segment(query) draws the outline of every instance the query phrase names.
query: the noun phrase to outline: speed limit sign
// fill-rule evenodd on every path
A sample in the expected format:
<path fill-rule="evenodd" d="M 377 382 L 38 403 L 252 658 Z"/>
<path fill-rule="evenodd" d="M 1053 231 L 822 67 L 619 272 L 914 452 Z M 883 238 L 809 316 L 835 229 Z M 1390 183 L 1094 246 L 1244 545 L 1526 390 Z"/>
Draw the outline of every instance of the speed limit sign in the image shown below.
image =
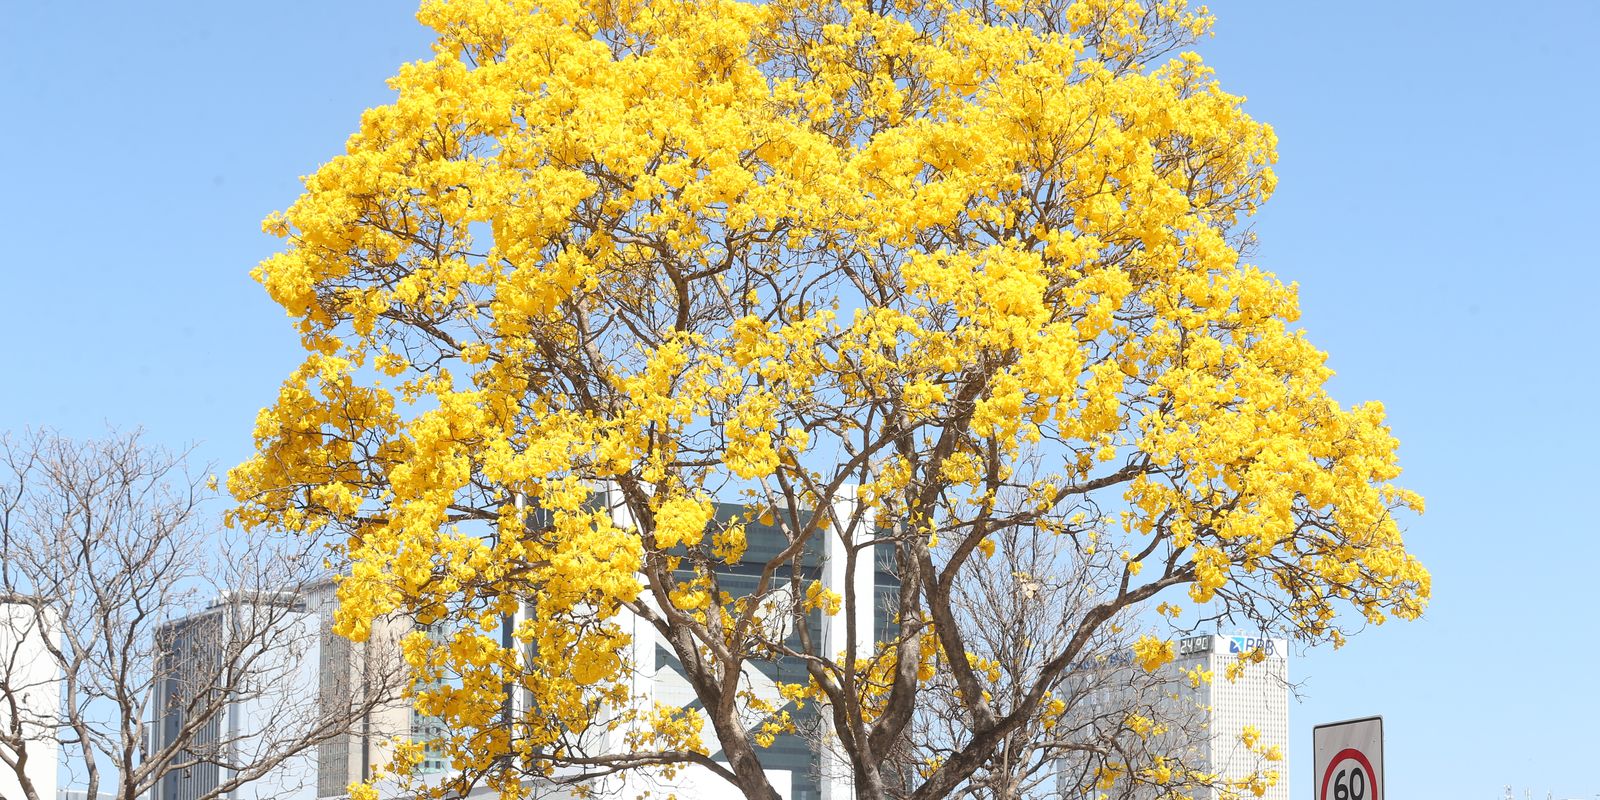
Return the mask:
<path fill-rule="evenodd" d="M 1384 800 L 1383 776 L 1382 717 L 1366 718 L 1314 726 L 1313 743 L 1317 800 Z"/>

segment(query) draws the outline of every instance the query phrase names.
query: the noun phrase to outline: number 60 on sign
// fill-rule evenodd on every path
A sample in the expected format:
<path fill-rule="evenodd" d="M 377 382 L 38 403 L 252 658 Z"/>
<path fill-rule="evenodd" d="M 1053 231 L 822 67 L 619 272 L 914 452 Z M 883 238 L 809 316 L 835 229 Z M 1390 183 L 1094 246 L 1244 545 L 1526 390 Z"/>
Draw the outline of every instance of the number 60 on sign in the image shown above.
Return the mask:
<path fill-rule="evenodd" d="M 1313 733 L 1313 746 L 1318 800 L 1385 800 L 1383 789 L 1383 757 L 1381 716 L 1315 726 Z"/>

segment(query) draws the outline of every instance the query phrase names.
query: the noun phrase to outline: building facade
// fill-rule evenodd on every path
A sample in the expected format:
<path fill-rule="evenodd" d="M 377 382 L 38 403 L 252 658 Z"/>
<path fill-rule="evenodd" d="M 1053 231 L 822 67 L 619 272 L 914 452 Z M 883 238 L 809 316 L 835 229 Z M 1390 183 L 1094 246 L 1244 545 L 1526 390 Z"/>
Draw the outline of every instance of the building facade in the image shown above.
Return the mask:
<path fill-rule="evenodd" d="M 795 659 L 747 662 L 744 679 L 752 692 L 791 713 L 797 731 L 778 735 L 772 745 L 757 751 L 775 789 L 787 800 L 848 800 L 854 796 L 848 762 L 828 743 L 833 739 L 828 718 L 812 703 L 798 709 L 779 698 L 777 684 L 807 682 L 805 667 Z M 826 529 L 806 544 L 795 561 L 779 567 L 773 578 L 782 584 L 797 570 L 803 583 L 820 582 L 823 588 L 844 595 L 846 586 L 853 583 L 855 596 L 866 601 L 832 615 L 813 612 L 807 622 L 814 642 L 821 641 L 821 652 L 838 653 L 846 650 L 847 613 L 854 613 L 857 631 L 875 631 L 879 639 L 887 635 L 894 617 L 889 602 L 897 593 L 898 581 L 891 572 L 892 560 L 882 556 L 857 562 L 854 571 L 848 571 L 841 536 Z M 698 702 L 675 656 L 653 627 L 632 617 L 624 622 L 632 639 L 631 659 L 640 666 L 631 692 L 641 704 L 660 702 L 690 709 Z M 738 599 L 755 591 L 762 568 L 790 544 L 779 525 L 745 520 L 746 549 L 740 561 L 717 569 L 717 580 L 721 590 Z M 599 789 L 607 797 L 631 798 L 643 791 L 712 800 L 742 797 L 733 786 L 701 767 L 689 766 L 668 784 L 635 774 L 606 782 Z M 747 509 L 739 504 L 718 503 L 715 509 L 716 525 L 745 516 Z M 835 518 L 848 519 L 856 512 L 854 494 L 847 488 L 841 494 Z M 875 641 L 869 635 L 857 642 L 858 657 L 869 656 Z M 612 513 L 618 525 L 633 525 L 623 508 L 613 505 Z M 790 646 L 800 648 L 799 632 L 787 631 Z"/>
<path fill-rule="evenodd" d="M 22 741 L 19 748 L 13 749 L 0 740 L 0 791 L 0 798 L 23 798 L 22 784 L 25 779 L 42 800 L 49 800 L 57 794 L 57 769 L 60 756 L 55 723 L 59 718 L 61 699 L 61 670 L 58 662 L 48 651 L 47 642 L 58 635 L 58 618 L 51 608 L 34 597 L 0 597 L 0 730 L 9 732 L 17 722 Z M 18 755 L 26 755 L 20 773 L 6 762 L 18 762 Z"/>
<path fill-rule="evenodd" d="M 1187 768 L 1216 775 L 1223 781 L 1244 779 L 1257 772 L 1277 772 L 1276 782 L 1261 796 L 1264 800 L 1290 800 L 1288 642 L 1284 639 L 1245 634 L 1204 634 L 1178 640 L 1175 659 L 1150 675 L 1137 665 L 1132 654 L 1123 650 L 1078 665 L 1076 683 L 1085 698 L 1078 717 L 1101 720 L 1100 736 L 1122 736 L 1128 753 L 1172 755 Z M 1065 758 L 1058 763 L 1063 795 L 1071 796 L 1091 783 L 1094 763 Z M 1157 794 L 1154 790 L 1124 779 L 1110 792 L 1088 789 L 1084 796 L 1140 798 Z M 1125 731 L 1113 734 L 1131 714 L 1149 719 L 1161 733 L 1137 741 Z M 1206 800 L 1216 793 L 1203 789 L 1193 794 L 1197 800 Z M 1240 658 L 1258 650 L 1264 657 L 1260 662 Z M 1245 742 L 1247 728 L 1253 731 L 1253 746 Z M 1265 751 L 1274 751 L 1276 761 L 1263 757 Z"/>
<path fill-rule="evenodd" d="M 374 709 L 347 732 L 323 743 L 261 784 L 277 794 L 236 793 L 238 799 L 311 800 L 346 796 L 351 784 L 367 780 L 390 763 L 395 740 L 429 741 L 445 733 L 438 720 L 419 715 L 404 699 Z M 806 682 L 804 664 L 783 658 L 748 662 L 745 677 L 751 691 L 792 713 L 797 731 L 783 734 L 757 752 L 776 790 L 787 800 L 848 800 L 853 797 L 848 762 L 828 744 L 832 739 L 829 721 L 813 702 L 796 708 L 779 698 L 778 684 Z M 402 617 L 377 622 L 366 642 L 354 643 L 333 633 L 334 585 L 330 580 L 294 597 L 296 624 L 305 627 L 314 646 L 298 654 L 305 679 L 294 689 L 327 705 L 370 690 L 369 682 L 400 663 L 398 642 L 415 628 Z M 890 635 L 894 625 L 893 601 L 899 586 L 887 549 L 847 570 L 840 536 L 825 530 L 774 576 L 781 584 L 798 572 L 803 585 L 817 580 L 824 588 L 844 596 L 846 585 L 867 602 L 831 615 L 815 610 L 807 621 L 810 635 L 824 652 L 842 652 L 846 646 L 847 613 L 855 613 L 857 630 L 875 632 L 878 640 Z M 628 617 L 622 623 L 632 637 L 630 658 L 637 665 L 631 690 L 635 702 L 647 706 L 659 702 L 692 709 L 698 701 L 670 647 L 644 621 Z M 644 792 L 705 800 L 741 797 L 735 788 L 708 770 L 690 765 L 668 783 L 642 773 L 611 777 L 595 786 L 597 797 L 632 798 Z M 746 550 L 740 561 L 717 568 L 719 588 L 736 598 L 755 591 L 763 566 L 789 545 L 780 526 L 745 520 Z M 176 674 L 209 658 L 204 642 L 215 639 L 225 613 L 214 609 L 172 624 L 169 670 Z M 261 727 L 263 708 L 274 700 L 263 696 L 250 704 L 231 703 L 203 738 L 209 746 Z M 152 800 L 194 800 L 202 787 L 213 787 L 224 777 L 213 765 L 166 776 Z M 423 764 L 423 783 L 431 784 L 448 775 L 449 765 L 434 753 Z M 714 525 L 745 516 L 743 505 L 717 504 Z M 512 691 L 506 701 L 509 716 L 526 709 L 529 700 Z M 178 680 L 158 707 L 173 709 L 185 690 Z M 855 513 L 853 494 L 846 490 L 836 513 L 843 519 Z M 504 619 L 502 643 L 509 645 L 522 614 Z M 617 740 L 596 742 L 597 749 L 621 748 L 625 729 L 606 734 Z M 610 509 L 618 525 L 634 525 L 619 504 Z M 871 635 L 857 642 L 858 656 L 868 656 L 875 642 Z M 181 724 L 181 715 L 169 710 L 157 727 Z M 799 632 L 787 631 L 791 646 L 799 647 Z"/>
<path fill-rule="evenodd" d="M 325 708 L 361 697 L 378 696 L 392 698 L 365 714 L 344 732 L 318 745 L 316 753 L 316 796 L 320 798 L 345 796 L 351 784 L 365 781 L 390 765 L 396 740 L 427 741 L 442 734 L 436 719 L 418 714 L 401 694 L 405 668 L 400 658 L 400 640 L 414 629 L 409 620 L 395 615 L 375 621 L 365 641 L 356 643 L 333 632 L 337 585 L 331 580 L 313 585 L 304 594 L 308 611 L 316 616 L 319 632 L 316 658 L 319 696 Z M 446 765 L 435 757 L 423 763 L 421 773 L 442 772 Z"/>
<path fill-rule="evenodd" d="M 281 593 L 224 593 L 208 609 L 173 621 L 158 628 L 157 682 L 150 731 L 151 753 L 178 746 L 167 762 L 170 766 L 153 789 L 149 800 L 193 800 L 247 777 L 225 795 L 231 800 L 316 800 L 315 754 L 308 751 L 283 759 L 264 774 L 250 775 L 253 766 L 271 759 L 282 732 L 317 711 L 317 621 L 300 596 Z"/>
<path fill-rule="evenodd" d="M 1243 634 L 1214 634 L 1185 638 L 1178 643 L 1178 657 L 1168 668 L 1177 672 L 1199 667 L 1211 673 L 1212 679 L 1188 690 L 1196 704 L 1210 711 L 1203 756 L 1208 767 L 1227 778 L 1241 778 L 1259 767 L 1277 771 L 1277 782 L 1262 796 L 1263 800 L 1290 800 L 1289 737 L 1289 704 L 1290 700 L 1288 643 L 1285 639 Z M 1242 737 L 1247 726 L 1260 734 L 1255 750 L 1276 748 L 1282 759 L 1264 764 L 1258 754 L 1245 746 Z M 1240 656 L 1258 650 L 1265 656 L 1260 663 L 1244 663 L 1233 679 L 1227 678 L 1230 665 L 1240 664 Z"/>

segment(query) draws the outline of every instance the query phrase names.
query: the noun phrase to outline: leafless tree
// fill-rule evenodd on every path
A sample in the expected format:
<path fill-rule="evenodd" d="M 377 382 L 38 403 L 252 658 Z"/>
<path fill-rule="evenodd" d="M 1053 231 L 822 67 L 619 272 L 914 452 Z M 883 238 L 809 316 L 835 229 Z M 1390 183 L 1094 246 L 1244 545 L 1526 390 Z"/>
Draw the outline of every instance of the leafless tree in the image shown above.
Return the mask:
<path fill-rule="evenodd" d="M 80 442 L 48 431 L 0 437 L 0 586 L 5 612 L 0 622 L 0 768 L 13 774 L 24 800 L 47 800 L 36 776 L 54 773 L 57 748 L 90 795 L 127 800 L 166 796 L 181 789 L 190 800 L 221 798 L 244 787 L 261 799 L 298 789 L 319 747 L 335 744 L 392 707 L 405 674 L 391 647 L 385 657 L 359 659 L 360 682 L 343 680 L 354 672 L 318 664 L 330 596 L 319 545 L 261 539 L 218 529 L 207 521 L 204 483 L 184 469 L 185 456 L 147 445 L 137 433 Z"/>
<path fill-rule="evenodd" d="M 1079 659 L 1056 677 L 1048 688 L 1048 697 L 1031 716 L 1004 736 L 988 759 L 950 796 L 975 800 L 1004 800 L 1135 796 L 1151 798 L 1174 792 L 1190 794 L 1200 786 L 1187 766 L 1196 766 L 1205 730 L 1205 710 L 1186 693 L 1187 677 L 1174 669 L 1149 673 L 1132 662 L 1132 645 L 1138 633 L 1146 629 L 1136 607 L 1125 608 L 1084 643 Z M 952 606 L 962 627 L 974 632 L 969 651 L 977 668 L 988 675 L 992 701 L 1014 707 L 1025 699 L 1045 661 L 1064 647 L 1074 631 L 1063 622 L 1082 617 L 1101 595 L 1114 591 L 1120 559 L 1112 554 L 1083 554 L 1062 538 L 1015 527 L 996 532 L 994 555 L 977 561 L 951 588 Z M 894 785 L 914 787 L 921 772 L 951 756 L 971 733 L 958 686 L 943 669 L 931 680 L 902 746 L 885 767 Z M 1174 778 L 1158 787 L 1145 771 L 1158 764 L 1168 765 Z M 1098 777 L 1115 774 L 1122 778 L 1110 786 L 1096 786 Z"/>

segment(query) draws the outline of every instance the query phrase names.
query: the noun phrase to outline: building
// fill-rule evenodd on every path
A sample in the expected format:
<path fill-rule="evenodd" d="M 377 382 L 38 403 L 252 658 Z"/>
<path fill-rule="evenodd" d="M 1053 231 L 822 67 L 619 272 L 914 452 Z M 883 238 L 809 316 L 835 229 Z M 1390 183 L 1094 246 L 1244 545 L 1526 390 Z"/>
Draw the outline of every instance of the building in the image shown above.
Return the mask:
<path fill-rule="evenodd" d="M 1197 705 L 1210 710 L 1208 732 L 1203 755 L 1206 764 L 1227 778 L 1248 775 L 1260 762 L 1258 757 L 1246 749 L 1240 738 L 1247 725 L 1260 733 L 1259 748 L 1276 746 L 1283 759 L 1269 767 L 1278 770 L 1278 781 L 1262 796 L 1263 800 L 1290 800 L 1288 643 L 1285 639 L 1236 634 L 1195 636 L 1179 641 L 1179 656 L 1167 669 L 1177 671 L 1200 667 L 1212 673 L 1213 679 L 1189 690 Z M 1266 656 L 1262 662 L 1246 665 L 1232 681 L 1226 677 L 1229 666 L 1239 662 L 1239 656 L 1258 649 Z"/>
<path fill-rule="evenodd" d="M 1151 755 L 1177 756 L 1186 768 L 1217 775 L 1224 780 L 1245 778 L 1258 771 L 1277 771 L 1277 782 L 1261 796 L 1266 800 L 1290 800 L 1288 641 L 1253 635 L 1206 634 L 1180 639 L 1175 659 L 1150 675 L 1137 665 L 1131 652 L 1124 651 L 1086 659 L 1076 666 L 1073 686 L 1083 704 L 1073 712 L 1082 731 L 1122 742 L 1121 751 L 1146 763 Z M 1083 786 L 1091 779 L 1096 761 L 1064 757 L 1057 763 L 1064 794 L 1069 786 Z M 1125 722 L 1131 715 L 1149 720 L 1157 732 L 1146 740 L 1129 733 Z M 1108 796 L 1140 798 L 1154 794 L 1125 780 Z M 1259 649 L 1265 658 L 1258 663 L 1241 660 L 1240 656 Z M 1243 734 L 1248 726 L 1255 731 L 1255 748 L 1245 745 Z M 1260 752 L 1276 747 L 1278 761 L 1264 759 Z M 1193 796 L 1205 800 L 1213 794 L 1203 789 Z M 1107 793 L 1090 790 L 1087 797 Z"/>
<path fill-rule="evenodd" d="M 800 710 L 789 706 L 798 732 L 779 735 L 770 747 L 759 749 L 759 757 L 778 793 L 787 800 L 847 800 L 853 797 L 848 762 L 825 744 L 830 740 L 829 721 L 813 703 Z M 820 581 L 823 587 L 843 595 L 846 584 L 854 582 L 856 597 L 870 599 L 855 608 L 857 629 L 884 637 L 893 624 L 892 599 L 896 594 L 899 581 L 891 574 L 892 560 L 881 553 L 873 562 L 857 563 L 855 573 L 847 573 L 841 538 L 826 531 L 806 544 L 794 565 L 781 567 L 774 577 L 782 582 L 798 569 L 804 582 Z M 663 702 L 689 708 L 698 702 L 671 650 L 651 626 L 631 617 L 623 623 L 632 637 L 632 659 L 639 667 L 632 692 L 641 703 Z M 781 529 L 775 525 L 746 520 L 746 551 L 739 562 L 717 570 L 721 589 L 736 598 L 754 592 L 762 566 L 789 545 Z M 712 800 L 742 797 L 730 784 L 702 768 L 690 765 L 669 786 L 637 774 L 602 783 L 600 790 L 606 797 L 631 798 L 643 791 Z M 756 695 L 783 704 L 777 693 L 778 683 L 802 683 L 807 680 L 804 665 L 784 659 L 747 663 L 745 678 Z M 843 652 L 847 642 L 845 608 L 831 617 L 815 611 L 808 622 L 813 640 L 822 642 L 822 652 Z M 720 502 L 714 510 L 717 523 L 745 515 L 746 507 Z M 613 517 L 619 525 L 633 525 L 624 508 L 612 506 Z M 860 656 L 870 655 L 873 639 L 865 636 L 857 645 Z M 848 507 L 855 502 L 853 493 L 846 491 L 838 502 Z M 854 508 L 837 508 L 839 518 L 849 518 Z M 798 633 L 790 631 L 791 643 L 799 647 Z"/>
<path fill-rule="evenodd" d="M 225 593 L 203 611 L 170 622 L 158 628 L 156 667 L 158 674 L 150 732 L 152 752 L 177 744 L 178 750 L 168 761 L 171 767 L 151 791 L 150 800 L 194 800 L 238 778 L 240 771 L 270 758 L 280 735 L 316 712 L 318 623 L 300 596 L 289 593 L 234 593 Z M 304 752 L 283 760 L 263 775 L 250 779 L 227 794 L 228 800 L 315 800 L 315 754 Z"/>
<path fill-rule="evenodd" d="M 350 784 L 367 780 L 390 763 L 396 739 L 429 740 L 440 734 L 438 720 L 417 714 L 401 693 L 410 676 L 400 656 L 399 642 L 413 627 L 399 616 L 376 622 L 366 642 L 355 643 L 334 633 L 335 583 L 326 579 L 298 593 L 225 594 L 204 611 L 169 623 L 158 634 L 162 647 L 158 668 L 164 676 L 157 692 L 151 747 L 160 748 L 179 737 L 190 701 L 201 692 L 226 690 L 229 695 L 190 743 L 188 750 L 172 760 L 185 765 L 164 775 L 149 800 L 193 800 L 233 777 L 226 764 L 245 765 L 280 742 L 292 741 L 314 717 L 348 729 L 291 758 L 227 795 L 232 800 L 309 800 L 347 795 Z M 218 669 L 228 660 L 251 663 L 255 675 L 229 684 Z M 443 772 L 442 759 L 425 761 L 422 773 Z M 367 705 L 362 698 L 374 698 L 371 709 L 346 720 L 352 709 Z"/>
<path fill-rule="evenodd" d="M 9 733 L 15 723 L 20 722 L 21 742 L 9 747 L 3 737 L 0 741 L 0 798 L 21 798 L 23 778 L 32 785 L 38 797 L 47 800 L 56 796 L 59 749 L 55 730 L 61 703 L 61 670 L 58 661 L 49 654 L 46 644 L 57 636 L 58 617 L 52 608 L 36 597 L 0 596 L 0 731 Z M 20 774 L 6 763 L 17 761 L 18 749 L 25 751 L 26 763 Z"/>
<path fill-rule="evenodd" d="M 847 800 L 853 796 L 847 762 L 826 747 L 828 722 L 814 703 L 802 708 L 789 707 L 798 732 L 778 735 L 772 745 L 757 752 L 774 786 L 786 800 Z M 889 600 L 899 591 L 888 549 L 879 552 L 875 563 L 860 564 L 854 574 L 847 574 L 838 537 L 824 534 L 809 542 L 793 565 L 781 567 L 774 577 L 782 583 L 798 569 L 802 582 L 820 581 L 825 588 L 842 593 L 847 582 L 855 581 L 857 596 L 870 599 L 856 609 L 858 629 L 884 637 L 894 624 Z M 323 747 L 319 755 L 319 797 L 344 796 L 349 784 L 372 774 L 370 770 L 388 763 L 387 741 L 397 734 L 408 735 L 415 741 L 427 741 L 443 732 L 438 721 L 417 715 L 405 704 L 373 716 L 370 726 Z M 636 665 L 629 693 L 641 707 L 660 702 L 688 709 L 699 703 L 670 647 L 643 621 L 626 615 L 620 622 L 631 637 L 629 659 Z M 365 645 L 353 645 L 331 633 L 332 588 L 324 588 L 309 605 L 323 617 L 322 692 L 337 695 L 358 682 L 360 673 L 387 658 L 371 647 L 382 637 L 394 642 L 411 630 L 403 619 L 375 629 Z M 636 771 L 599 780 L 592 786 L 593 796 L 621 800 L 644 794 L 713 800 L 742 798 L 733 785 L 697 765 L 683 766 L 670 782 Z M 740 561 L 716 570 L 720 588 L 734 597 L 747 596 L 756 589 L 762 567 L 789 544 L 778 525 L 745 520 L 746 549 Z M 803 664 L 781 659 L 747 663 L 745 677 L 755 694 L 783 705 L 776 688 L 781 683 L 804 683 L 807 679 Z M 843 611 L 831 617 L 814 611 L 809 622 L 811 636 L 828 652 L 843 651 L 846 639 Z M 621 751 L 627 730 L 621 728 L 598 735 L 588 746 L 596 753 Z M 526 605 L 520 613 L 502 620 L 501 646 L 512 647 L 515 630 L 530 610 Z M 748 509 L 738 504 L 718 503 L 714 510 L 715 525 L 743 517 Z M 508 717 L 526 713 L 531 700 L 525 692 L 511 691 L 505 700 Z M 436 784 L 449 770 L 441 759 L 424 761 L 423 785 Z M 611 513 L 618 526 L 635 527 L 624 505 L 612 504 Z M 538 527 L 540 510 L 529 509 L 530 523 Z M 404 791 L 391 783 L 380 790 L 389 793 Z M 857 648 L 869 652 L 873 643 L 870 637 Z M 790 631 L 791 644 L 799 647 L 798 633 Z M 844 503 L 854 503 L 853 495 L 846 493 Z M 610 496 L 599 492 L 601 503 Z"/>
<path fill-rule="evenodd" d="M 316 659 L 318 681 L 317 692 L 325 708 L 355 698 L 373 696 L 392 698 L 359 718 L 349 731 L 319 745 L 316 752 L 316 797 L 343 797 L 351 784 L 365 781 L 390 764 L 395 740 L 429 741 L 442 733 L 438 720 L 418 714 L 400 692 L 409 678 L 400 656 L 399 643 L 414 628 L 408 619 L 395 615 L 375 622 L 366 641 L 355 643 L 333 631 L 336 583 L 329 579 L 314 585 L 305 592 L 306 610 L 315 615 L 319 632 Z M 433 752 L 420 768 L 419 774 L 440 773 L 448 766 Z"/>
<path fill-rule="evenodd" d="M 367 693 L 401 666 L 398 642 L 415 628 L 401 617 L 375 623 L 367 642 L 354 643 L 333 633 L 334 583 L 316 584 L 299 595 L 268 598 L 275 613 L 288 617 L 309 643 L 277 666 L 300 677 L 282 684 L 288 691 L 240 699 L 210 724 L 199 745 L 222 750 L 264 728 L 275 704 L 285 705 L 312 696 L 323 706 Z M 233 796 L 238 800 L 310 800 L 346 796 L 350 784 L 366 780 L 391 762 L 394 740 L 428 741 L 444 734 L 439 720 L 418 715 L 408 702 L 398 698 L 367 713 L 352 728 Z M 774 785 L 786 800 L 846 800 L 853 797 L 847 763 L 827 746 L 829 722 L 813 703 L 791 709 L 798 731 L 782 735 L 758 753 Z M 782 568 L 775 577 L 785 581 L 796 569 L 804 582 L 818 581 L 839 594 L 852 581 L 857 596 L 870 599 L 855 609 L 857 628 L 884 637 L 893 626 L 892 600 L 898 589 L 887 550 L 848 575 L 839 538 L 825 533 L 808 544 L 794 565 Z M 238 597 L 220 600 L 205 612 L 169 625 L 164 669 L 174 676 L 157 706 L 165 710 L 156 728 L 171 732 L 182 722 L 181 701 L 197 690 L 181 678 L 216 660 L 215 645 L 251 605 Z M 698 702 L 670 648 L 640 619 L 623 620 L 633 638 L 631 657 L 638 666 L 631 689 L 635 700 L 646 705 L 659 701 L 689 708 Z M 604 779 L 595 788 L 602 797 L 631 798 L 645 791 L 712 800 L 740 797 L 730 784 L 701 767 L 688 766 L 668 786 L 642 773 Z M 742 560 L 717 571 L 722 590 L 736 597 L 754 592 L 762 566 L 789 544 L 778 525 L 746 522 L 747 547 Z M 191 800 L 226 776 L 216 764 L 204 764 L 166 776 L 151 800 Z M 748 664 L 746 677 L 756 694 L 779 702 L 777 684 L 805 682 L 804 666 L 781 660 Z M 809 633 L 828 652 L 842 652 L 846 643 L 844 611 L 832 616 L 812 612 Z M 422 763 L 424 785 L 448 776 L 448 765 L 437 752 Z M 746 513 L 743 505 L 717 504 L 716 521 L 727 522 Z M 503 620 L 502 643 L 509 646 L 521 614 Z M 622 747 L 620 730 L 594 745 L 598 751 Z M 509 715 L 525 709 L 528 700 L 510 692 L 506 702 Z M 623 506 L 611 509 L 619 524 L 632 525 Z M 866 656 L 874 644 L 869 635 L 857 648 Z M 847 492 L 843 504 L 855 502 Z"/>

